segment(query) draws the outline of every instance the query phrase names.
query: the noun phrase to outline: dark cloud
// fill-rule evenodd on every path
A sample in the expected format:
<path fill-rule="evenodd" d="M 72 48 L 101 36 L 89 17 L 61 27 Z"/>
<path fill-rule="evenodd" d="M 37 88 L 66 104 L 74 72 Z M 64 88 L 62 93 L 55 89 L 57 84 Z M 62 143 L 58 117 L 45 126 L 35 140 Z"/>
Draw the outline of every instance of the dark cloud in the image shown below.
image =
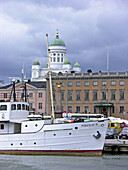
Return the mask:
<path fill-rule="evenodd" d="M 107 46 L 109 43 L 109 67 L 110 71 L 126 71 L 127 69 L 128 41 L 127 37 L 128 33 L 128 24 L 127 20 L 128 16 L 128 10 L 127 12 L 128 3 L 126 0 L 120 1 L 122 0 L 110 0 L 106 1 L 100 0 L 67 0 L 63 1 L 55 0 L 24 0 L 20 1 L 16 0 L 0 0 L 0 6 L 1 4 L 0 13 L 0 56 L 1 60 L 0 65 L 0 79 L 8 80 L 8 77 L 13 76 L 21 76 L 21 71 L 23 63 L 24 65 L 26 74 L 29 78 L 31 75 L 31 66 L 37 57 L 43 68 L 48 60 L 43 56 L 47 55 L 46 42 L 46 33 L 50 34 L 49 35 L 49 42 L 55 37 L 56 29 L 59 28 L 59 35 L 61 39 L 63 39 L 66 44 L 67 50 L 67 55 L 73 66 L 77 59 L 82 68 L 82 71 L 86 71 L 90 68 L 94 71 L 106 71 L 107 69 L 106 62 L 107 58 Z"/>

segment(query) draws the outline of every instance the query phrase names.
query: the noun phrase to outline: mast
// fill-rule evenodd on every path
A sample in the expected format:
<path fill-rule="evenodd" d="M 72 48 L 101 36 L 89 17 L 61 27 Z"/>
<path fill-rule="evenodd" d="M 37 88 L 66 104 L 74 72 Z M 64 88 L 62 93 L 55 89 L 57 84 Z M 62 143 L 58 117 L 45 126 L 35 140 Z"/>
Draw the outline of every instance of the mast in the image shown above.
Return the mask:
<path fill-rule="evenodd" d="M 51 97 L 52 111 L 52 123 L 54 123 L 55 116 L 54 113 L 53 98 L 53 94 L 52 85 L 51 73 L 50 62 L 49 50 L 48 43 L 48 34 L 46 34 L 47 43 L 47 47 L 48 61 L 49 73 L 49 77 L 50 91 Z"/>

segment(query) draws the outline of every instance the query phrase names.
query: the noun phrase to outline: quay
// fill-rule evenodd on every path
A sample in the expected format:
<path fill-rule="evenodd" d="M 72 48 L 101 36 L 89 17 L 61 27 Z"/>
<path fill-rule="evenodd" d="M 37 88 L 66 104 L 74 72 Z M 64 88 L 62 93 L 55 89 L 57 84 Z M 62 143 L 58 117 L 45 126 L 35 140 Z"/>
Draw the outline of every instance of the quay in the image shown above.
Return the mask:
<path fill-rule="evenodd" d="M 122 139 L 106 139 L 105 142 L 103 150 L 103 153 L 128 153 L 128 140 Z"/>

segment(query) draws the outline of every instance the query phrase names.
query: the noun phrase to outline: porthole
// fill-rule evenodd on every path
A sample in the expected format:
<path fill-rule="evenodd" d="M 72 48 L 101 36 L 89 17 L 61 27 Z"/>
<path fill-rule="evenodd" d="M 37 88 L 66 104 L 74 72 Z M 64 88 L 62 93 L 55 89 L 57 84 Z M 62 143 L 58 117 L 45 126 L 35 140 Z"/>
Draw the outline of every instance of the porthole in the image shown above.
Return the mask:
<path fill-rule="evenodd" d="M 53 135 L 56 136 L 56 134 Z"/>
<path fill-rule="evenodd" d="M 71 133 L 68 134 L 71 135 Z"/>
<path fill-rule="evenodd" d="M 35 124 L 36 128 L 38 125 L 39 124 Z"/>
<path fill-rule="evenodd" d="M 78 129 L 78 127 L 75 127 L 75 129 Z"/>
<path fill-rule="evenodd" d="M 22 145 L 22 143 L 19 144 Z"/>
<path fill-rule="evenodd" d="M 13 146 L 13 143 L 11 143 L 11 146 Z"/>
<path fill-rule="evenodd" d="M 24 126 L 27 127 L 27 125 Z"/>
<path fill-rule="evenodd" d="M 34 145 L 36 145 L 36 142 L 34 142 Z"/>

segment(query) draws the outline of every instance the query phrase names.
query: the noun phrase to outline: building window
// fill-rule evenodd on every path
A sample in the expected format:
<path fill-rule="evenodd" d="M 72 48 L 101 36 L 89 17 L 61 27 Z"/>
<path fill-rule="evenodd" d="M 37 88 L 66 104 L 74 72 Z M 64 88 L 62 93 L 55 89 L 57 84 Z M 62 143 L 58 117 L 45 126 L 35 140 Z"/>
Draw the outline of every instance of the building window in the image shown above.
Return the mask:
<path fill-rule="evenodd" d="M 71 87 L 72 86 L 72 82 L 68 82 L 68 87 Z"/>
<path fill-rule="evenodd" d="M 0 129 L 3 130 L 4 128 L 4 124 L 0 124 Z"/>
<path fill-rule="evenodd" d="M 39 93 L 39 98 L 42 98 L 42 93 Z"/>
<path fill-rule="evenodd" d="M 123 113 L 124 109 L 124 106 L 120 106 L 119 110 L 120 108 L 119 113 Z"/>
<path fill-rule="evenodd" d="M 21 98 L 23 101 L 24 97 L 24 93 L 21 93 Z"/>
<path fill-rule="evenodd" d="M 55 87 L 55 82 L 52 82 L 52 86 Z"/>
<path fill-rule="evenodd" d="M 111 81 L 111 86 L 115 86 L 116 84 L 116 82 L 115 81 Z"/>
<path fill-rule="evenodd" d="M 61 62 L 63 62 L 63 57 L 61 57 Z"/>
<path fill-rule="evenodd" d="M 93 86 L 97 86 L 98 85 L 97 81 L 93 81 Z"/>
<path fill-rule="evenodd" d="M 61 100 L 64 101 L 64 91 L 61 91 Z"/>
<path fill-rule="evenodd" d="M 96 107 L 94 107 L 94 113 L 96 113 Z"/>
<path fill-rule="evenodd" d="M 29 98 L 33 98 L 33 93 L 29 93 Z"/>
<path fill-rule="evenodd" d="M 124 100 L 124 90 L 120 90 L 120 100 Z"/>
<path fill-rule="evenodd" d="M 76 101 L 80 101 L 81 97 L 81 95 L 80 91 L 76 91 Z"/>
<path fill-rule="evenodd" d="M 102 86 L 106 86 L 107 84 L 107 82 L 106 81 L 102 81 Z"/>
<path fill-rule="evenodd" d="M 53 56 L 56 56 L 56 53 L 53 53 Z"/>
<path fill-rule="evenodd" d="M 89 91 L 85 91 L 85 101 L 89 101 Z"/>
<path fill-rule="evenodd" d="M 62 113 L 64 110 L 64 106 L 62 106 Z"/>
<path fill-rule="evenodd" d="M 55 91 L 53 91 L 53 99 L 55 102 Z"/>
<path fill-rule="evenodd" d="M 57 55 L 60 56 L 59 52 Z"/>
<path fill-rule="evenodd" d="M 53 58 L 53 62 L 56 62 L 56 58 L 54 56 Z"/>
<path fill-rule="evenodd" d="M 84 85 L 87 86 L 89 86 L 89 81 L 85 81 Z"/>
<path fill-rule="evenodd" d="M 42 109 L 42 103 L 39 103 L 39 109 Z"/>
<path fill-rule="evenodd" d="M 85 113 L 89 113 L 89 106 L 85 106 L 84 109 L 84 111 Z"/>
<path fill-rule="evenodd" d="M 80 113 L 80 106 L 76 106 L 76 113 Z"/>
<path fill-rule="evenodd" d="M 60 55 L 63 56 L 63 54 Z"/>
<path fill-rule="evenodd" d="M 68 91 L 68 100 L 71 101 L 72 99 L 72 91 Z"/>
<path fill-rule="evenodd" d="M 60 62 L 60 57 L 57 57 L 57 62 Z"/>
<path fill-rule="evenodd" d="M 61 82 L 61 87 L 64 87 L 64 82 Z"/>
<path fill-rule="evenodd" d="M 115 90 L 111 90 L 111 100 L 115 100 L 116 98 L 116 91 Z"/>
<path fill-rule="evenodd" d="M 29 103 L 29 108 L 32 109 L 33 107 L 33 103 Z"/>
<path fill-rule="evenodd" d="M 106 91 L 102 91 L 102 100 L 106 100 Z"/>
<path fill-rule="evenodd" d="M 71 111 L 72 113 L 72 106 L 68 106 L 68 111 Z"/>
<path fill-rule="evenodd" d="M 120 81 L 119 84 L 120 86 L 124 86 L 124 81 Z"/>
<path fill-rule="evenodd" d="M 113 105 L 112 109 L 112 113 L 114 113 L 115 112 L 114 107 Z"/>
<path fill-rule="evenodd" d="M 4 98 L 7 98 L 7 93 L 4 93 Z"/>
<path fill-rule="evenodd" d="M 81 82 L 79 80 L 77 83 L 76 81 L 76 86 L 81 86 Z"/>
<path fill-rule="evenodd" d="M 97 100 L 97 91 L 93 91 L 93 101 L 96 100 Z"/>

